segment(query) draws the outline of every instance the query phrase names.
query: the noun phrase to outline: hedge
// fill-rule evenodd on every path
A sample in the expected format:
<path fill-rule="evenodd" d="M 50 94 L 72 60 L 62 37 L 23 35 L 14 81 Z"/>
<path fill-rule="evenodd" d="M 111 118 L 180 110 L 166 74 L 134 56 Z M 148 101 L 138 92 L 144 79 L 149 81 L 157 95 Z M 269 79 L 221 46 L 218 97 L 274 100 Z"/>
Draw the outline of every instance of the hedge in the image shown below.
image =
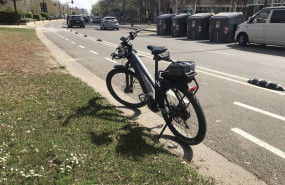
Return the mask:
<path fill-rule="evenodd" d="M 31 12 L 27 12 L 26 14 L 26 18 L 33 18 L 33 14 Z"/>
<path fill-rule="evenodd" d="M 41 19 L 41 15 L 33 15 L 33 19 L 37 19 L 39 22 Z"/>
<path fill-rule="evenodd" d="M 45 12 L 41 12 L 40 15 L 45 18 L 47 19 L 45 20 L 49 20 L 50 18 L 50 16 Z"/>
<path fill-rule="evenodd" d="M 7 9 L 0 11 L 0 22 L 3 23 L 16 23 L 17 21 L 16 15 L 15 11 L 11 8 L 7 8 Z M 18 20 L 19 20 L 23 17 L 26 17 L 24 16 L 23 16 L 23 12 L 19 11 L 18 12 Z"/>

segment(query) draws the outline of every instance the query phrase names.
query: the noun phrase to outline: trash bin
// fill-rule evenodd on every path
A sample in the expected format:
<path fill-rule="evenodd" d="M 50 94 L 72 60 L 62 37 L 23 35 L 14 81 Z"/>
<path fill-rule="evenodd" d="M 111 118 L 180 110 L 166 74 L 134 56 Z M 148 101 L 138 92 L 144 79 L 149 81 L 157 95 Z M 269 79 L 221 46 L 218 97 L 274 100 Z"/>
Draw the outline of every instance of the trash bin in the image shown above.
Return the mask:
<path fill-rule="evenodd" d="M 157 35 L 171 35 L 171 18 L 176 15 L 172 14 L 164 14 L 157 17 Z"/>
<path fill-rule="evenodd" d="M 192 14 L 186 13 L 184 14 L 180 14 L 173 17 L 172 16 L 171 23 L 171 35 L 174 37 L 182 37 L 187 35 L 187 18 Z"/>
<path fill-rule="evenodd" d="M 243 16 L 242 12 L 236 12 L 232 13 L 219 13 L 215 15 L 210 18 L 209 36 L 209 40 L 211 41 L 218 42 L 234 42 L 234 37 L 237 26 L 243 22 Z"/>
<path fill-rule="evenodd" d="M 214 15 L 211 13 L 198 13 L 188 17 L 187 22 L 187 37 L 188 39 L 201 40 L 208 40 L 209 38 L 209 19 Z"/>

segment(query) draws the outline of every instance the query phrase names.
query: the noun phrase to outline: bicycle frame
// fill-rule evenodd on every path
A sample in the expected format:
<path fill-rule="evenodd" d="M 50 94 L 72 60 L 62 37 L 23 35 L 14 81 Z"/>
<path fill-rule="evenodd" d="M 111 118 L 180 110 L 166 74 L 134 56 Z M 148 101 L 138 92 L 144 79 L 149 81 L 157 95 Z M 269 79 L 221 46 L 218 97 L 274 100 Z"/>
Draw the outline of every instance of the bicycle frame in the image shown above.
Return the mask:
<path fill-rule="evenodd" d="M 158 82 L 157 84 L 158 78 L 158 61 L 155 61 L 156 65 L 155 66 L 155 78 L 154 80 L 148 71 L 145 66 L 137 55 L 134 51 L 132 51 L 129 56 L 128 59 L 131 63 L 131 65 L 133 68 L 136 74 L 143 91 L 148 97 L 148 98 L 152 98 L 154 101 L 156 96 L 153 96 L 153 91 L 151 87 L 153 87 L 155 91 L 155 95 L 157 95 L 156 92 L 157 94 Z"/>

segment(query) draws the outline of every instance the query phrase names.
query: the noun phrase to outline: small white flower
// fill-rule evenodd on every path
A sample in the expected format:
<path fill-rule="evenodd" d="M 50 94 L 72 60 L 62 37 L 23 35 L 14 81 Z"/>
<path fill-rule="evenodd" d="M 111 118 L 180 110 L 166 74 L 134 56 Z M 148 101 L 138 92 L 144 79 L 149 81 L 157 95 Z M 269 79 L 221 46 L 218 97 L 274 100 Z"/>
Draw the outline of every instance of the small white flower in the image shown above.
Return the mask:
<path fill-rule="evenodd" d="M 18 173 L 22 174 L 25 172 L 21 171 Z"/>
<path fill-rule="evenodd" d="M 72 167 L 68 165 L 67 164 L 66 168 L 72 169 Z"/>
<path fill-rule="evenodd" d="M 39 150 L 36 148 L 37 149 L 35 149 L 38 154 Z"/>
<path fill-rule="evenodd" d="M 44 170 L 44 168 L 45 167 L 41 166 L 41 169 Z"/>
<path fill-rule="evenodd" d="M 12 171 L 15 169 L 11 168 L 11 172 Z"/>
<path fill-rule="evenodd" d="M 27 130 L 26 133 L 31 133 L 31 131 L 29 130 Z"/>
<path fill-rule="evenodd" d="M 23 177 L 25 177 L 25 174 L 22 174 Z"/>
<path fill-rule="evenodd" d="M 31 174 L 34 174 L 34 170 L 29 170 Z"/>

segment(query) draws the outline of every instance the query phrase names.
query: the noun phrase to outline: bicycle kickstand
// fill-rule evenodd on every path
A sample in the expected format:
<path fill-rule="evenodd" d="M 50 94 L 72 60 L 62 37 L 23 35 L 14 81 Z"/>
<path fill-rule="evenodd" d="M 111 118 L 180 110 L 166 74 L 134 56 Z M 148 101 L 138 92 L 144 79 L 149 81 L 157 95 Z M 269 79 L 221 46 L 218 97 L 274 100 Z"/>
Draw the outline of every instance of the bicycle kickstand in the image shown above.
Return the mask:
<path fill-rule="evenodd" d="M 167 126 L 167 125 L 166 123 L 159 135 L 156 140 L 158 142 L 161 137 Z"/>

